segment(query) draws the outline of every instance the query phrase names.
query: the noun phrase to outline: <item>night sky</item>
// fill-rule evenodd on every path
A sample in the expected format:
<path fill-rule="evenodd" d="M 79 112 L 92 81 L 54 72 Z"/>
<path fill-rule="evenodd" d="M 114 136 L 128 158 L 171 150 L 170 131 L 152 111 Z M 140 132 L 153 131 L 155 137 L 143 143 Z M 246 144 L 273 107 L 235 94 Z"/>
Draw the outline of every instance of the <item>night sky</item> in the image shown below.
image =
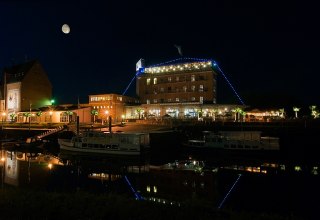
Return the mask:
<path fill-rule="evenodd" d="M 319 105 L 319 55 L 320 43 L 318 6 L 301 1 L 271 1 L 164 1 L 101 1 L 95 0 L 65 1 L 55 0 L 39 1 L 26 1 L 0 1 L 0 69 L 29 60 L 39 59 L 53 85 L 53 94 L 58 103 L 77 103 L 77 97 L 82 102 L 88 102 L 88 95 L 106 93 L 115 93 L 122 94 L 135 74 L 135 64 L 140 58 L 144 58 L 147 65 L 153 65 L 181 57 L 174 45 L 181 45 L 184 57 L 215 59 L 246 104 L 254 106 L 270 106 Z M 218 103 L 239 103 L 221 75 L 218 75 Z M 66 23 L 70 26 L 71 32 L 65 35 L 60 28 Z M 127 95 L 135 95 L 135 83 L 128 90 Z"/>

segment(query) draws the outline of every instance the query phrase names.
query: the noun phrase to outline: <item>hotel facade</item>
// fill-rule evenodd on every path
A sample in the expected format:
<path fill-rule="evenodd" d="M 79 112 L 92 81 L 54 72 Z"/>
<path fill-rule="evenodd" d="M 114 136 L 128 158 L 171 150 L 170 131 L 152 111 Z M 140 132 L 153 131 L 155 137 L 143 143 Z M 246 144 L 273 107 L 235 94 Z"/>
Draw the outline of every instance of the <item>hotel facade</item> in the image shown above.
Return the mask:
<path fill-rule="evenodd" d="M 137 66 L 136 93 L 140 100 L 144 117 L 163 117 L 163 116 L 181 119 L 190 118 L 196 118 L 201 119 L 205 117 L 213 118 L 215 121 L 216 115 L 230 115 L 231 111 L 241 106 L 238 105 L 216 105 L 217 95 L 216 89 L 217 85 L 217 72 L 215 68 L 216 63 L 212 60 L 204 59 L 198 59 L 182 58 L 169 62 L 147 67 L 143 67 L 143 62 L 139 61 Z"/>

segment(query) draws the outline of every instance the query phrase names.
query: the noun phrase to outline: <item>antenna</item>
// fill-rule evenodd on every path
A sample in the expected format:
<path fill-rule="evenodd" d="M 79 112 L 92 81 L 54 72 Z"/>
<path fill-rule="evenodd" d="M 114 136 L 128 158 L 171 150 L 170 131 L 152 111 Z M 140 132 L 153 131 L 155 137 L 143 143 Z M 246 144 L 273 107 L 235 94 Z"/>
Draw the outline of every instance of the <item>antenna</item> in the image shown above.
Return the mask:
<path fill-rule="evenodd" d="M 183 56 L 182 51 L 182 50 L 181 46 L 177 45 L 174 45 L 177 49 L 180 56 Z"/>

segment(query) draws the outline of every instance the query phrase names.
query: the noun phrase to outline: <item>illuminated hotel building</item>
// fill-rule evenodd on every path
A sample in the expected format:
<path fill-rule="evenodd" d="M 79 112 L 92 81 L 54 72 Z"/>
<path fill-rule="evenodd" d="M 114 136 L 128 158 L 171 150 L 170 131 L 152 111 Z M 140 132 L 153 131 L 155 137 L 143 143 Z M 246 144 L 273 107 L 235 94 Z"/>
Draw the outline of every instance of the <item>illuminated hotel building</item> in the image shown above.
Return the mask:
<path fill-rule="evenodd" d="M 216 80 L 217 74 L 214 69 L 214 61 L 202 59 L 190 59 L 182 58 L 174 61 L 150 67 L 137 66 L 138 73 L 136 83 L 136 92 L 145 111 L 147 111 L 147 115 L 162 116 L 166 114 L 171 116 L 180 118 L 187 115 L 192 117 L 196 116 L 198 111 L 206 104 L 211 105 L 216 103 Z"/>
<path fill-rule="evenodd" d="M 212 61 L 208 60 L 208 61 L 187 62 L 177 63 L 178 64 L 161 65 L 153 67 L 147 67 L 142 70 L 142 74 L 139 74 L 137 78 L 137 94 L 140 98 L 142 104 L 174 103 L 216 103 L 216 74 L 212 67 Z"/>

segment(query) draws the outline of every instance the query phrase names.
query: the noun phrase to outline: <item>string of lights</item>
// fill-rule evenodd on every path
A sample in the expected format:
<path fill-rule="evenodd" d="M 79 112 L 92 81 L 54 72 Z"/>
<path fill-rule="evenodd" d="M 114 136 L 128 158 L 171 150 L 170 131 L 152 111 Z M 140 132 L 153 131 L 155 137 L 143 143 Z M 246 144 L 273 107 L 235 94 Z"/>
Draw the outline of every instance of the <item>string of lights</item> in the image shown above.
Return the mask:
<path fill-rule="evenodd" d="M 219 71 L 230 87 L 242 105 L 246 105 L 245 104 L 233 86 L 230 81 L 219 66 L 216 61 L 212 60 L 213 59 L 193 58 L 192 58 L 183 57 L 172 60 L 153 65 L 149 67 L 144 68 L 140 68 L 140 70 L 136 72 L 135 76 L 132 79 L 129 84 L 126 88 L 122 95 L 126 95 L 125 94 L 134 80 L 137 76 L 138 75 L 142 73 L 154 74 L 161 73 L 166 73 L 184 71 L 198 71 L 208 69 L 215 69 L 215 68 Z M 185 61 L 185 63 L 184 63 L 180 61 Z M 192 62 L 190 64 L 190 61 L 194 61 Z M 171 63 L 175 63 L 176 64 L 171 64 Z"/>

